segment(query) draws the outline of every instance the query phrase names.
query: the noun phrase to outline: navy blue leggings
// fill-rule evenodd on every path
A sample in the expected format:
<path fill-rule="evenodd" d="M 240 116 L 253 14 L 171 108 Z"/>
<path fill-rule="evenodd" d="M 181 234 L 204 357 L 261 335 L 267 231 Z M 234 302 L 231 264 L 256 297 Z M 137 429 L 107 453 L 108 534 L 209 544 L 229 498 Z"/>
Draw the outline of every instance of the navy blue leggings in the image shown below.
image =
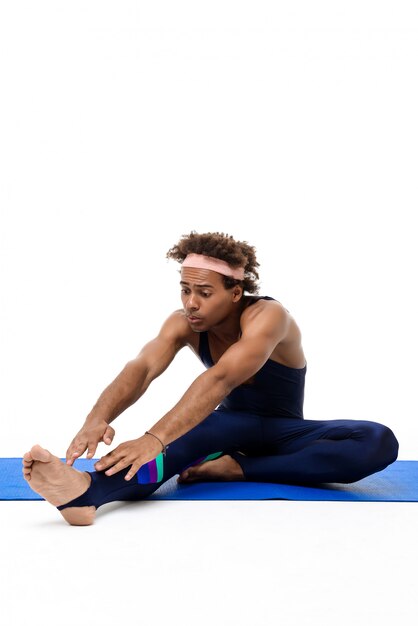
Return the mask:
<path fill-rule="evenodd" d="M 327 482 L 352 483 L 383 469 L 397 459 L 398 443 L 392 431 L 384 425 L 369 421 L 343 420 L 319 421 L 277 417 L 261 417 L 253 414 L 216 410 L 197 426 L 170 444 L 165 457 L 161 454 L 154 460 L 144 465 L 130 481 L 123 479 L 129 468 L 109 477 L 103 472 L 89 472 L 92 479 L 91 485 L 85 494 L 58 508 L 62 509 L 72 506 L 100 506 L 111 501 L 128 501 L 144 499 L 152 493 L 163 483 L 186 468 L 226 454 L 231 455 L 241 466 L 246 481 L 309 485 Z"/>

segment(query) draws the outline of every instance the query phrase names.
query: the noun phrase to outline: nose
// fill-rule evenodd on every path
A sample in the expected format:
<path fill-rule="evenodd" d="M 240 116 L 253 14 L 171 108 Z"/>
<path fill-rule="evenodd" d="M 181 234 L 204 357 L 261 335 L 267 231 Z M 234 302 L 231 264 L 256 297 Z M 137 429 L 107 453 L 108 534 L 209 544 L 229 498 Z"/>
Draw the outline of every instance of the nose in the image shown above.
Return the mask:
<path fill-rule="evenodd" d="M 198 301 L 194 295 L 190 294 L 188 299 L 186 303 L 186 307 L 188 311 L 197 311 L 199 308 Z"/>

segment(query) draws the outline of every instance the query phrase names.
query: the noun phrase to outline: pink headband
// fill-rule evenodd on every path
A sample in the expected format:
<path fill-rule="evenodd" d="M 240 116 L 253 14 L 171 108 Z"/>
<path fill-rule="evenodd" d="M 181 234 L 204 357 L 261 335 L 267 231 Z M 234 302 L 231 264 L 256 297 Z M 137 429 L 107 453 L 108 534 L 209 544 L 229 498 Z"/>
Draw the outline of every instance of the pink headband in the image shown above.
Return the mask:
<path fill-rule="evenodd" d="M 198 254 L 191 253 L 187 255 L 182 264 L 182 267 L 188 267 L 212 270 L 219 273 L 233 278 L 237 280 L 244 280 L 244 267 L 233 268 L 226 262 L 217 258 Z"/>

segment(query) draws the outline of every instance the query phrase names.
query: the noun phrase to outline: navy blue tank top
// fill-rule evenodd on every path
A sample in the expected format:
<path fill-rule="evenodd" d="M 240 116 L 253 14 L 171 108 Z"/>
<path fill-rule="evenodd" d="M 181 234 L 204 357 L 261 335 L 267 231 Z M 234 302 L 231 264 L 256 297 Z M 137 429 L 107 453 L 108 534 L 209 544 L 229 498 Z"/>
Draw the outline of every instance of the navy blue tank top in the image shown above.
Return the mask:
<path fill-rule="evenodd" d="M 245 412 L 263 416 L 298 418 L 303 419 L 304 388 L 307 365 L 301 369 L 291 368 L 269 359 L 254 376 L 253 382 L 239 385 L 222 401 L 218 408 L 233 411 Z M 207 331 L 200 332 L 199 343 L 199 355 L 204 365 L 208 368 L 214 365 L 210 352 Z M 268 296 L 254 297 L 250 305 L 261 299 L 274 300 Z"/>

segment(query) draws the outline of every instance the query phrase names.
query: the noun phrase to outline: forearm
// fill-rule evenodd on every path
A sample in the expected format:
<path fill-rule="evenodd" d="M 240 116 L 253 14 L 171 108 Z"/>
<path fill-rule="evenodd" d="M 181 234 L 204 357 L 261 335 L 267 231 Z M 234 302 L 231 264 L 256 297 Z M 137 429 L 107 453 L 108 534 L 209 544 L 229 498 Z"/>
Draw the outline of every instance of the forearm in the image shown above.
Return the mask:
<path fill-rule="evenodd" d="M 147 377 L 147 371 L 145 367 L 140 368 L 136 362 L 130 361 L 111 384 L 103 391 L 96 403 L 86 418 L 86 422 L 93 422 L 97 419 L 105 420 L 109 424 L 124 411 L 138 400 L 146 390 L 149 384 Z"/>
<path fill-rule="evenodd" d="M 192 384 L 177 404 L 157 422 L 153 425 L 150 431 L 159 437 L 164 444 L 167 445 L 189 431 L 201 422 L 213 411 L 232 389 L 230 385 L 224 377 L 217 374 L 214 367 L 209 369 L 198 377 Z"/>

